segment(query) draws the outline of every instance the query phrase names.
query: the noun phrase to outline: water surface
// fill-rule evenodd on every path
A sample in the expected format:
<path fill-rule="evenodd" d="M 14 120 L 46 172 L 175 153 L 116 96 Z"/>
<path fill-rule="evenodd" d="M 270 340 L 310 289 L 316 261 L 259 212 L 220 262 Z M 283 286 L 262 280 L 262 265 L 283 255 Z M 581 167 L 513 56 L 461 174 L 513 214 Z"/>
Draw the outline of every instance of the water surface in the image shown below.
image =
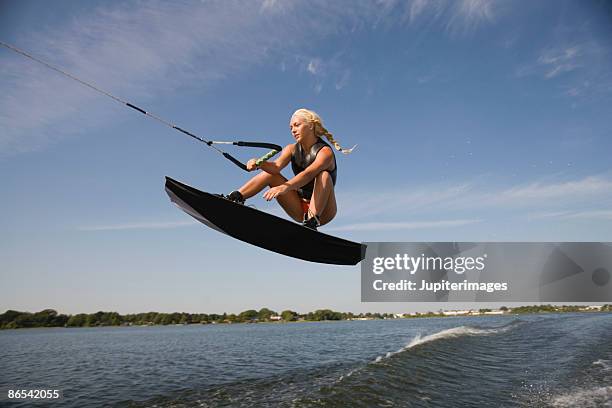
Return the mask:
<path fill-rule="evenodd" d="M 56 387 L 63 390 L 64 400 L 52 405 L 82 407 L 107 406 L 163 407 L 254 406 L 321 407 L 364 406 L 433 407 L 446 406 L 571 407 L 612 407 L 612 314 L 600 313 L 534 315 L 518 317 L 504 316 L 276 324 L 202 325 L 141 327 L 7 330 L 0 332 L 0 387 Z"/>

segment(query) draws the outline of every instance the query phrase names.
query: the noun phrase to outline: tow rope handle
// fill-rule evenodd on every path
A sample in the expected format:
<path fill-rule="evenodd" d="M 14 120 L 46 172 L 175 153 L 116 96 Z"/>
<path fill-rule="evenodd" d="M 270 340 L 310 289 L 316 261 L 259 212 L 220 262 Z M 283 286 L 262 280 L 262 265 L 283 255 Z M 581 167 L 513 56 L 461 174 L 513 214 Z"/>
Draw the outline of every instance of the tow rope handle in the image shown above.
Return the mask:
<path fill-rule="evenodd" d="M 281 146 L 274 144 L 262 142 L 254 142 L 239 141 L 235 142 L 230 143 L 237 146 L 246 147 L 250 147 L 267 148 L 272 149 L 266 154 L 257 159 L 256 160 L 256 166 L 260 167 L 259 166 L 273 157 L 282 150 Z M 246 164 L 243 163 L 228 153 L 223 152 L 223 156 L 245 171 L 248 171 Z M 210 143 L 215 143 L 214 141 Z"/>

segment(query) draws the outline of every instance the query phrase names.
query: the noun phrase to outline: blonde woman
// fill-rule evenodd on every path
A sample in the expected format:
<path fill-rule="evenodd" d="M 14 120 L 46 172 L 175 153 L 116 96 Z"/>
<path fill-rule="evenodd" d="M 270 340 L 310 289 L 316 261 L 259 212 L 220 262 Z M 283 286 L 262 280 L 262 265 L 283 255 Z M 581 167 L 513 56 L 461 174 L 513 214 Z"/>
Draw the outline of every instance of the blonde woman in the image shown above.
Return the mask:
<path fill-rule="evenodd" d="M 266 187 L 271 187 L 262 196 L 268 201 L 275 198 L 291 218 L 309 228 L 316 230 L 318 226 L 325 225 L 335 217 L 337 210 L 334 188 L 336 180 L 337 168 L 335 157 L 330 145 L 320 138 L 324 137 L 338 150 L 346 154 L 350 153 L 353 149 L 343 149 L 323 125 L 320 117 L 314 111 L 299 108 L 291 117 L 289 126 L 296 143 L 287 145 L 275 161 L 263 163 L 257 168 L 256 159 L 252 159 L 247 162 L 248 171 L 261 170 L 256 176 L 252 178 L 239 189 L 230 193 L 226 198 L 241 203 L 258 193 Z M 280 172 L 290 163 L 295 176 L 290 179 L 284 177 Z"/>

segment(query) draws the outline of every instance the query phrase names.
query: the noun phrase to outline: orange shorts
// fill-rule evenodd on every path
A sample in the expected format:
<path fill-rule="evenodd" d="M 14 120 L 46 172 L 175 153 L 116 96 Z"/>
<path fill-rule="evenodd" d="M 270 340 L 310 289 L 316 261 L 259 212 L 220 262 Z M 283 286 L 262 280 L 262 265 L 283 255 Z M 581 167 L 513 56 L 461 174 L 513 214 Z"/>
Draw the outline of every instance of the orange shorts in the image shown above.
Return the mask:
<path fill-rule="evenodd" d="M 302 207 L 303 211 L 304 214 L 308 214 L 309 206 L 309 201 L 302 199 L 301 202 Z"/>

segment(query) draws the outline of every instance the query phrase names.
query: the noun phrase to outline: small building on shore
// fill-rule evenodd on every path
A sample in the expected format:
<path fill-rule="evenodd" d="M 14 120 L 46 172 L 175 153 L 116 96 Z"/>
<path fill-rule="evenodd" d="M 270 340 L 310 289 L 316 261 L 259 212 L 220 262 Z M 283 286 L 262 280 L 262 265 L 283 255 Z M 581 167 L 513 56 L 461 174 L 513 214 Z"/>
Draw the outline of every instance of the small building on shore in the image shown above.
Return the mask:
<path fill-rule="evenodd" d="M 452 310 L 448 311 L 442 311 L 442 314 L 446 316 L 465 316 L 473 314 L 474 311 L 472 310 Z"/>

